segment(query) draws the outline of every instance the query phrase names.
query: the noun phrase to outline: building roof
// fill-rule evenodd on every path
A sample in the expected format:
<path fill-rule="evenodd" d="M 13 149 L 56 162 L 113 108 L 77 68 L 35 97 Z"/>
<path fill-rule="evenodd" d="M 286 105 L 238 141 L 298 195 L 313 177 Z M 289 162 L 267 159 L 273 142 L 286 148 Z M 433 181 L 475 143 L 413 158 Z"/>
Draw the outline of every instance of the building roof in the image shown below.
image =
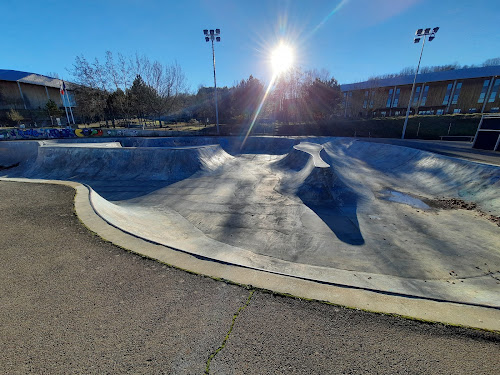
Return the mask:
<path fill-rule="evenodd" d="M 0 69 L 0 81 L 8 81 L 25 83 L 50 87 L 59 88 L 62 81 L 59 79 L 46 76 L 34 73 L 12 70 L 8 70 Z"/>
<path fill-rule="evenodd" d="M 459 69 L 436 72 L 420 74 L 417 75 L 416 83 L 422 83 L 444 81 L 485 77 L 500 76 L 500 66 L 487 66 L 485 67 Z M 414 75 L 406 75 L 397 77 L 381 79 L 374 79 L 362 82 L 341 85 L 341 90 L 346 91 L 359 90 L 380 87 L 386 87 L 412 84 L 414 79 Z"/>

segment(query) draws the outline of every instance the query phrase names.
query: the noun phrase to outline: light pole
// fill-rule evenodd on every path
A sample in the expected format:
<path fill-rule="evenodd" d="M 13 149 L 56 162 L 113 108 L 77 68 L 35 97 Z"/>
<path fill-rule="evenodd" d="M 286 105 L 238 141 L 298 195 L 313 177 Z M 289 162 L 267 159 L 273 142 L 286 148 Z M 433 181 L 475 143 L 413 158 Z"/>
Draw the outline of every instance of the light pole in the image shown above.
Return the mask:
<path fill-rule="evenodd" d="M 426 38 L 428 36 L 430 42 L 435 38 L 435 35 L 439 29 L 439 27 L 436 27 L 431 30 L 431 28 L 422 29 L 418 29 L 415 34 L 414 43 L 418 43 L 423 36 L 423 42 L 420 54 L 418 65 L 416 70 L 412 87 L 411 95 L 410 96 L 406 113 L 406 116 L 403 128 L 402 135 L 401 139 L 404 139 L 407 126 L 411 103 L 414 93 L 416 80 L 420 65 Z"/>
<path fill-rule="evenodd" d="M 220 29 L 213 29 L 207 30 L 209 29 L 204 29 L 203 32 L 205 36 L 205 41 L 207 42 L 211 41 L 212 43 L 213 64 L 214 76 L 214 89 L 216 113 L 216 124 L 217 134 L 219 134 L 219 128 L 218 109 L 217 96 L 216 75 L 215 60 L 214 45 L 214 41 L 220 42 L 221 38 L 220 37 Z"/>

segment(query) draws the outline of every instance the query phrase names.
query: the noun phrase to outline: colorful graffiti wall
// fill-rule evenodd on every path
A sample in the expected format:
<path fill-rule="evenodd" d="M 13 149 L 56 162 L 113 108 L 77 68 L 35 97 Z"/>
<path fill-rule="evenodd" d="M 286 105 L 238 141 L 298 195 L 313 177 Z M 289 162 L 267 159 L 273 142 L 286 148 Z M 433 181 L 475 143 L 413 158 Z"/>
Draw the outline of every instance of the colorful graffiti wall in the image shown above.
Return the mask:
<path fill-rule="evenodd" d="M 118 137 L 123 136 L 130 137 L 144 135 L 152 136 L 150 134 L 140 134 L 143 132 L 136 130 L 120 130 L 108 129 L 104 130 L 100 129 L 90 129 L 88 128 L 82 129 L 50 128 L 44 129 L 22 129 L 0 130 L 0 140 L 38 139 L 82 138 L 87 137 Z"/>

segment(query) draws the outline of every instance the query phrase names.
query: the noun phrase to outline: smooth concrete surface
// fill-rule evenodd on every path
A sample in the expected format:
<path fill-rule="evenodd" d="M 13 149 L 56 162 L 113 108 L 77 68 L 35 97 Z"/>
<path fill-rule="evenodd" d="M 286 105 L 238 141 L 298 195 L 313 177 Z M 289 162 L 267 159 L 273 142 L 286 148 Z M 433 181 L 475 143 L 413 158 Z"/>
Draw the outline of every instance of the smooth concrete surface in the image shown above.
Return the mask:
<path fill-rule="evenodd" d="M 202 257 L 269 273 L 269 276 L 300 278 L 316 287 L 318 281 L 357 288 L 367 294 L 385 298 L 392 295 L 423 297 L 434 303 L 439 301 L 458 302 L 471 309 L 481 305 L 494 316 L 498 314 L 500 262 L 499 228 L 476 213 L 462 210 L 423 209 L 411 202 L 426 202 L 437 196 L 456 197 L 477 202 L 483 210 L 498 212 L 498 168 L 444 157 L 418 150 L 389 145 L 368 144 L 350 139 L 309 139 L 301 145 L 294 139 L 279 139 L 276 152 L 270 153 L 273 141 L 266 138 L 263 151 L 259 152 L 257 139 L 244 155 L 233 151 L 238 148 L 227 139 L 220 146 L 191 145 L 192 140 L 169 140 L 168 147 L 161 147 L 156 139 L 153 147 L 134 148 L 143 158 L 167 155 L 169 180 L 141 181 L 125 170 L 128 181 L 98 180 L 117 164 L 96 154 L 87 160 L 103 161 L 98 169 L 83 163 L 88 168 L 67 167 L 71 162 L 71 147 L 65 147 L 65 168 L 57 169 L 57 157 L 48 159 L 42 151 L 33 166 L 9 169 L 7 174 L 77 179 L 92 186 L 91 200 L 96 212 L 109 223 L 139 237 Z M 152 171 L 146 162 L 143 171 L 134 170 L 135 176 L 143 177 Z M 140 159 L 128 155 L 129 167 L 139 168 Z M 189 175 L 179 177 L 170 171 L 189 169 Z M 407 309 L 400 306 L 398 313 L 406 315 Z M 184 149 L 175 154 L 169 146 Z M 393 195 L 407 199 L 390 200 Z M 133 150 L 123 146 L 126 155 Z M 272 290 L 276 286 L 261 286 Z"/>

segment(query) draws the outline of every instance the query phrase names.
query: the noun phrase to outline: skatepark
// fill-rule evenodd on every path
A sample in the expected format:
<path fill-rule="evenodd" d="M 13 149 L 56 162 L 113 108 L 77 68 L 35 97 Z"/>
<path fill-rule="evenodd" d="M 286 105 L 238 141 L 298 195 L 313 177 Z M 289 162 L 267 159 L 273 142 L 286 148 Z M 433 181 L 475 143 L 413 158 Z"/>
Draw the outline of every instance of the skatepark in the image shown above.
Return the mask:
<path fill-rule="evenodd" d="M 13 141 L 0 143 L 0 178 L 20 180 L 56 180 L 77 182 L 88 188 L 87 199 L 94 212 L 108 225 L 131 236 L 165 248 L 213 262 L 218 265 L 311 282 L 379 294 L 480 308 L 489 311 L 500 328 L 500 228 L 497 221 L 500 214 L 500 167 L 453 158 L 418 149 L 351 138 L 233 137 L 180 137 L 176 138 L 143 138 Z M 271 282 L 264 288 L 274 290 Z"/>

